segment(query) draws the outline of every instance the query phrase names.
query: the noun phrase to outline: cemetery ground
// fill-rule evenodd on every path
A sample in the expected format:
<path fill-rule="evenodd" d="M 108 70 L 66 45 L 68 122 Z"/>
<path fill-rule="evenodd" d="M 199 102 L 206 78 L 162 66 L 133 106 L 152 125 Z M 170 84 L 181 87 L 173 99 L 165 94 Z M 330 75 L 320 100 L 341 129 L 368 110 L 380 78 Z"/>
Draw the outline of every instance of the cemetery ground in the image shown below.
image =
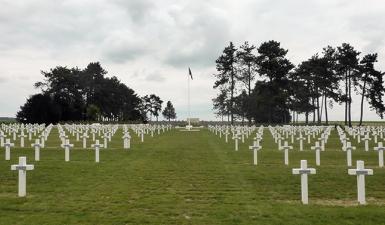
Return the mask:
<path fill-rule="evenodd" d="M 206 129 L 196 132 L 181 132 L 175 129 L 152 137 L 146 134 L 144 144 L 132 131 L 131 150 L 123 150 L 122 129 L 118 130 L 107 150 L 101 149 L 100 163 L 95 163 L 94 149 L 85 150 L 81 148 L 83 142 L 71 138 L 71 143 L 75 144 L 75 149 L 71 151 L 71 162 L 64 162 L 64 149 L 59 148 L 60 142 L 56 128 L 53 128 L 45 148 L 41 150 L 40 162 L 34 161 L 34 150 L 30 147 L 20 149 L 18 140 L 11 152 L 11 161 L 4 161 L 4 147 L 0 152 L 0 224 L 124 224 L 373 224 L 385 224 L 385 168 L 378 168 L 378 154 L 373 149 L 374 145 L 372 139 L 369 152 L 364 152 L 364 143 L 352 142 L 358 149 L 352 152 L 354 165 L 357 159 L 365 160 L 365 167 L 374 169 L 374 176 L 366 176 L 366 189 L 367 205 L 357 205 L 356 176 L 349 176 L 347 172 L 346 154 L 342 149 L 335 129 L 326 145 L 326 151 L 321 152 L 321 166 L 315 166 L 315 152 L 310 150 L 310 144 L 304 143 L 304 151 L 300 153 L 298 141 L 294 143 L 294 150 L 289 152 L 289 166 L 284 165 L 283 152 L 279 150 L 270 133 L 265 129 L 262 143 L 262 149 L 258 154 L 258 165 L 253 165 L 253 152 L 247 148 L 252 144 L 252 136 L 239 146 L 239 151 L 234 151 L 233 139 L 227 143 Z M 292 174 L 292 168 L 299 168 L 301 159 L 307 159 L 309 167 L 317 168 L 317 174 L 309 176 L 309 205 L 301 205 L 300 192 L 300 177 Z M 17 197 L 17 172 L 10 170 L 11 165 L 17 163 L 19 156 L 27 156 L 27 163 L 35 165 L 35 169 L 27 172 L 27 196 L 22 198 Z M 26 139 L 26 147 L 32 143 Z"/>

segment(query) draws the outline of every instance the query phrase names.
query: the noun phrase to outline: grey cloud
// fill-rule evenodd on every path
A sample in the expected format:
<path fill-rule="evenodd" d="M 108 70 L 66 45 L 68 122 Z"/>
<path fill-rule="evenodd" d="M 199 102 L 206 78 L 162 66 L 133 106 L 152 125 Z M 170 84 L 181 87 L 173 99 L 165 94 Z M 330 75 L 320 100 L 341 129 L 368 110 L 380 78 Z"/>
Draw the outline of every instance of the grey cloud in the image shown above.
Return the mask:
<path fill-rule="evenodd" d="M 0 83 L 4 83 L 8 81 L 8 78 L 3 76 L 0 76 Z"/>
<path fill-rule="evenodd" d="M 143 22 L 143 21 L 148 15 L 150 10 L 154 9 L 155 7 L 154 1 L 144 0 L 128 0 L 130 1 L 124 0 L 114 0 L 112 2 L 126 11 L 129 16 L 134 22 L 139 22 L 137 23 Z"/>
<path fill-rule="evenodd" d="M 160 73 L 157 71 L 155 71 L 151 73 L 146 76 L 145 79 L 146 81 L 155 82 L 163 82 L 165 81 L 165 77 Z"/>
<path fill-rule="evenodd" d="M 223 17 L 220 11 L 213 10 L 208 7 L 206 8 L 202 8 L 192 7 L 192 9 L 185 9 L 175 12 L 171 15 L 176 21 L 182 21 L 181 23 L 177 23 L 170 32 L 175 32 L 172 37 L 172 42 L 167 50 L 163 61 L 168 64 L 178 68 L 190 66 L 201 67 L 207 67 L 212 66 L 220 53 L 230 40 L 230 32 L 229 34 L 230 25 L 227 18 Z M 186 23 L 182 20 L 191 21 Z"/>
<path fill-rule="evenodd" d="M 364 54 L 378 52 L 382 52 L 385 44 L 384 38 L 385 34 L 385 30 L 383 28 L 383 24 L 378 21 L 385 21 L 385 14 L 381 13 L 362 13 L 357 15 L 352 16 L 349 21 L 349 28 L 352 33 L 354 33 L 362 39 L 364 45 L 362 50 Z"/>

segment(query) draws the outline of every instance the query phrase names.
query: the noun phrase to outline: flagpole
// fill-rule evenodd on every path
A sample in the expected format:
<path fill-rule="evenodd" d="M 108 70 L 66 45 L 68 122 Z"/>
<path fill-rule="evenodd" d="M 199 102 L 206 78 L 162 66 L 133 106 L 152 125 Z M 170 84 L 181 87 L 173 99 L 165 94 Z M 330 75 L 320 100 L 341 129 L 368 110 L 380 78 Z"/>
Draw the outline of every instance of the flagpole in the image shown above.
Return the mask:
<path fill-rule="evenodd" d="M 191 77 L 187 76 L 188 84 L 188 125 L 190 129 L 190 124 L 191 126 L 190 122 L 191 118 L 190 117 L 190 78 Z"/>

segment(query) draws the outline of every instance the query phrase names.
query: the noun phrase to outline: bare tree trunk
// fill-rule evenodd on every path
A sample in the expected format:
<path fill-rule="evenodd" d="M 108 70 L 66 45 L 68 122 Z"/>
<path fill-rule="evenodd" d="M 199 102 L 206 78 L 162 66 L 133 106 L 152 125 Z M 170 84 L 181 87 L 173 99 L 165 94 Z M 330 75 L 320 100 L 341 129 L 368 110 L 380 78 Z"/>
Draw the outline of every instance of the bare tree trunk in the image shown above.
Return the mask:
<path fill-rule="evenodd" d="M 348 96 L 348 84 L 347 73 L 346 71 L 345 78 L 345 92 L 346 96 L 345 103 L 345 120 L 344 124 L 347 125 L 347 116 L 348 112 L 347 114 L 348 110 L 348 98 L 347 100 Z"/>
<path fill-rule="evenodd" d="M 327 98 L 325 94 L 325 104 L 324 102 L 325 106 L 325 117 L 326 125 L 328 125 L 328 111 L 327 102 Z"/>
<path fill-rule="evenodd" d="M 351 95 L 351 81 L 350 74 L 351 74 L 349 71 L 349 98 L 348 111 L 349 115 L 348 113 L 349 117 L 349 127 L 353 126 L 352 125 L 351 120 L 351 104 L 352 100 Z"/>
<path fill-rule="evenodd" d="M 323 94 L 321 100 L 321 104 L 320 111 L 321 109 L 320 118 L 320 122 L 322 122 L 323 108 L 324 100 L 324 96 Z"/>
<path fill-rule="evenodd" d="M 366 90 L 366 75 L 365 78 L 362 92 L 361 101 L 360 117 L 359 127 L 360 126 L 362 125 L 363 115 L 363 106 L 364 98 Z"/>
<path fill-rule="evenodd" d="M 318 96 L 316 100 L 317 106 L 317 123 L 320 123 L 320 112 L 319 109 L 320 111 L 319 102 L 319 98 Z"/>
<path fill-rule="evenodd" d="M 248 65 L 248 92 L 247 109 L 248 109 L 247 112 L 248 125 L 250 126 L 251 124 L 251 119 L 250 115 L 251 107 L 250 103 L 251 93 L 251 65 Z"/>
<path fill-rule="evenodd" d="M 308 119 L 309 115 L 308 111 L 306 111 L 305 114 L 305 123 L 308 124 L 308 121 L 309 117 Z"/>
<path fill-rule="evenodd" d="M 315 111 L 316 113 L 315 108 L 314 106 L 313 113 L 313 123 L 315 123 L 315 116 L 316 114 Z M 316 99 L 312 98 L 312 105 L 315 106 L 315 100 Z"/>

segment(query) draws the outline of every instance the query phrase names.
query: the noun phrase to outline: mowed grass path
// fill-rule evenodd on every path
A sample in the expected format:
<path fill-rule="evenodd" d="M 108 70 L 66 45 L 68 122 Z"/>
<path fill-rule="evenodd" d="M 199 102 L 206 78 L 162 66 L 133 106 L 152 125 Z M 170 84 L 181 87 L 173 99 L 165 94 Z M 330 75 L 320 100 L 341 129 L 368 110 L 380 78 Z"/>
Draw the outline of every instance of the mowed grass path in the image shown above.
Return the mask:
<path fill-rule="evenodd" d="M 335 130 L 327 145 L 327 150 L 321 154 L 321 166 L 317 167 L 317 174 L 309 177 L 309 195 L 310 205 L 302 206 L 300 200 L 300 177 L 291 174 L 291 169 L 299 167 L 300 159 L 308 159 L 309 167 L 315 167 L 315 154 L 306 143 L 304 152 L 298 152 L 298 144 L 294 144 L 295 150 L 290 153 L 290 166 L 283 165 L 283 152 L 277 150 L 277 146 L 273 141 L 270 133 L 265 129 L 262 151 L 259 152 L 259 166 L 252 165 L 252 153 L 248 148 L 252 141 L 250 139 L 240 146 L 240 151 L 235 152 L 233 142 L 227 144 L 221 139 L 205 129 L 199 132 L 182 132 L 175 130 L 153 137 L 146 135 L 144 144 L 139 143 L 139 139 L 132 133 L 132 149 L 128 151 L 122 149 L 122 133 L 121 129 L 115 134 L 109 150 L 101 150 L 100 164 L 94 163 L 94 150 L 80 150 L 81 143 L 72 139 L 77 149 L 71 151 L 71 162 L 64 162 L 64 152 L 60 147 L 56 129 L 53 129 L 46 149 L 41 151 L 41 162 L 35 162 L 32 148 L 13 148 L 10 162 L 4 160 L 4 148 L 0 152 L 0 224 L 12 225 L 19 224 L 196 224 L 385 224 L 385 169 L 377 168 L 377 152 L 363 152 L 363 144 L 357 145 L 358 150 L 353 153 L 353 160 L 364 159 L 366 168 L 374 168 L 374 176 L 366 177 L 368 206 L 357 206 L 356 201 L 356 177 L 347 175 L 346 156 L 340 149 Z M 35 170 L 27 172 L 27 198 L 17 198 L 17 171 L 10 171 L 10 164 L 16 164 L 20 155 L 26 155 L 28 162 L 35 165 Z"/>

